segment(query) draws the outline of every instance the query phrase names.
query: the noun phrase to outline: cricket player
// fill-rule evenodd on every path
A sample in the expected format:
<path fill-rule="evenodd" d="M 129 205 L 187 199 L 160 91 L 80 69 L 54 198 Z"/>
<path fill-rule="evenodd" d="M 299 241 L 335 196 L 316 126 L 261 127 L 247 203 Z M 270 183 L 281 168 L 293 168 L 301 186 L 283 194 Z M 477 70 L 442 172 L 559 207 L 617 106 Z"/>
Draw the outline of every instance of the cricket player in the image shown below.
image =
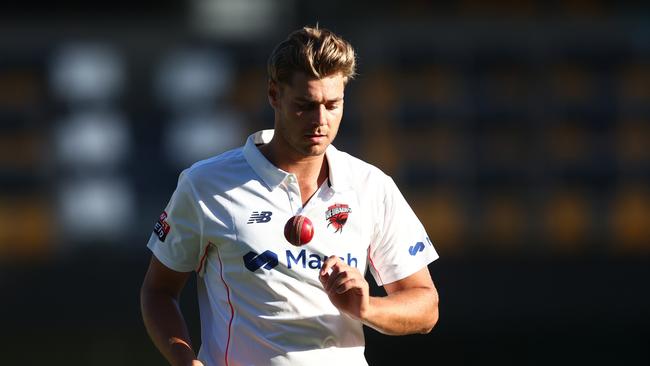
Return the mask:
<path fill-rule="evenodd" d="M 424 228 L 390 177 L 371 165 L 333 147 L 343 114 L 345 85 L 355 76 L 356 54 L 348 42 L 330 31 L 316 27 L 306 27 L 292 33 L 273 50 L 268 62 L 268 100 L 274 111 L 274 129 L 261 131 L 250 136 L 243 146 L 197 163 L 181 173 L 176 190 L 156 223 L 148 246 L 153 253 L 141 291 L 141 307 L 145 326 L 153 342 L 170 364 L 179 366 L 200 365 L 365 365 L 363 324 L 387 335 L 401 335 L 430 332 L 438 320 L 438 295 L 427 266 L 439 257 Z M 196 355 L 177 301 L 191 272 L 197 272 L 202 344 Z M 304 245 L 293 245 L 284 236 L 285 222 L 298 215 L 308 218 L 313 227 L 313 237 Z M 368 269 L 387 296 L 370 296 L 365 274 Z"/>

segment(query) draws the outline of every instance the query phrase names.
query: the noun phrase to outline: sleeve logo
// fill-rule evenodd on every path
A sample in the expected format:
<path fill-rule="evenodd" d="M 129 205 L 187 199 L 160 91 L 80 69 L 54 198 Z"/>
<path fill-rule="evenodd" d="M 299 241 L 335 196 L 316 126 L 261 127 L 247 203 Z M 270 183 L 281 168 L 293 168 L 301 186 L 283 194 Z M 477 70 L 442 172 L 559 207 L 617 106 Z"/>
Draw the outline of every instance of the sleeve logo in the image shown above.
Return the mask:
<path fill-rule="evenodd" d="M 410 246 L 409 249 L 409 254 L 412 256 L 414 256 L 425 249 L 425 246 L 423 242 L 417 242 L 414 246 Z"/>
<path fill-rule="evenodd" d="M 164 242 L 170 230 L 170 225 L 166 222 L 167 214 L 164 210 L 163 212 L 160 216 L 158 221 L 155 223 L 153 231 L 158 237 L 162 242 Z"/>

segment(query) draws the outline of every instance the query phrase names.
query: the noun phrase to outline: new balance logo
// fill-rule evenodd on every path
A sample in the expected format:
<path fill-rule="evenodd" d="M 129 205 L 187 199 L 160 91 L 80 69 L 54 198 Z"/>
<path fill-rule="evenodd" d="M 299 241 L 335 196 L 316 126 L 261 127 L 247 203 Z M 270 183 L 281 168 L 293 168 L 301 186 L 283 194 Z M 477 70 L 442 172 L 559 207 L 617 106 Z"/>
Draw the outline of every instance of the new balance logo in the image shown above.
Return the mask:
<path fill-rule="evenodd" d="M 423 242 L 417 242 L 414 246 L 410 246 L 409 249 L 409 253 L 411 256 L 415 256 L 418 253 L 424 250 L 425 247 Z"/>
<path fill-rule="evenodd" d="M 270 211 L 254 211 L 250 217 L 247 222 L 247 224 L 258 223 L 265 223 L 270 221 L 273 213 Z"/>

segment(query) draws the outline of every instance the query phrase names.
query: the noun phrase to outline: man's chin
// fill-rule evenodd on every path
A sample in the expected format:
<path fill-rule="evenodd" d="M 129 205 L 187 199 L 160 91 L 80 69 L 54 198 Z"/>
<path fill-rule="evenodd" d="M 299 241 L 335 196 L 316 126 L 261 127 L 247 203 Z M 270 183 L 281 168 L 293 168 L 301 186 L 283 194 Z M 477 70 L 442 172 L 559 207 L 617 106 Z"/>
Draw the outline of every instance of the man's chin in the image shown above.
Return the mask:
<path fill-rule="evenodd" d="M 313 156 L 311 157 L 319 156 L 323 155 L 328 145 L 324 145 L 318 144 L 320 145 L 313 145 L 309 146 L 304 149 L 303 150 L 303 154 L 306 156 Z"/>

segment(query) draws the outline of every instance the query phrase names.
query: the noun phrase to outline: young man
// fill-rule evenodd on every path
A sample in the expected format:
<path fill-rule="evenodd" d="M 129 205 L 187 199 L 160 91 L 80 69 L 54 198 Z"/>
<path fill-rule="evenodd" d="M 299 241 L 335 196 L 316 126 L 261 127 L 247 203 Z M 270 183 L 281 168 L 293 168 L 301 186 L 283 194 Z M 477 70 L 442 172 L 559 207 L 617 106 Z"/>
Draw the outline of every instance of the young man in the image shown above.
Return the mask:
<path fill-rule="evenodd" d="M 423 227 L 391 179 L 376 168 L 332 147 L 342 118 L 345 84 L 355 75 L 355 54 L 349 43 L 325 29 L 306 27 L 294 32 L 273 51 L 268 64 L 269 78 L 268 97 L 275 114 L 274 130 L 261 131 L 249 137 L 245 146 L 195 164 L 180 175 L 177 189 L 156 225 L 148 245 L 153 255 L 141 292 L 141 304 L 145 325 L 156 346 L 172 365 L 367 365 L 364 355 L 363 323 L 385 334 L 398 335 L 429 332 L 438 320 L 438 295 L 426 266 L 438 257 Z M 192 271 L 197 271 L 202 344 L 197 358 L 191 346 L 187 328 L 178 306 L 178 297 Z M 291 245 L 284 236 L 284 224 L 296 214 L 311 219 L 314 230 L 313 238 L 304 246 Z M 388 296 L 371 298 L 364 273 L 367 267 Z"/>

